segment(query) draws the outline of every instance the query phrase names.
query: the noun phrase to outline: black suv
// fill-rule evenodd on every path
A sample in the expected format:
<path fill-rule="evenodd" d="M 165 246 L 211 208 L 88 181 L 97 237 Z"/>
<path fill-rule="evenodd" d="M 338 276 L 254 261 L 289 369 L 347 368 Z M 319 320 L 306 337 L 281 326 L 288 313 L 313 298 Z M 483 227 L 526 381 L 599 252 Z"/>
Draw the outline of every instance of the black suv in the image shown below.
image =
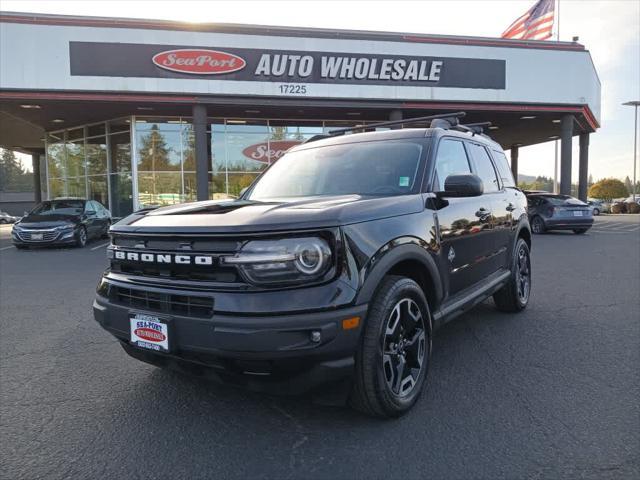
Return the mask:
<path fill-rule="evenodd" d="M 349 385 L 351 405 L 375 416 L 400 416 L 415 403 L 426 381 L 434 329 L 491 296 L 500 310 L 517 313 L 528 305 L 531 284 L 530 253 L 531 239 L 524 194 L 516 188 L 502 148 L 475 128 L 462 125 L 454 117 L 433 120 L 430 127 L 347 134 L 343 130 L 294 148 L 265 171 L 238 200 L 197 202 L 135 213 L 111 227 L 110 266 L 99 284 L 94 305 L 95 319 L 119 340 L 128 355 L 158 366 L 175 368 L 271 392 L 298 393 L 340 380 Z"/>

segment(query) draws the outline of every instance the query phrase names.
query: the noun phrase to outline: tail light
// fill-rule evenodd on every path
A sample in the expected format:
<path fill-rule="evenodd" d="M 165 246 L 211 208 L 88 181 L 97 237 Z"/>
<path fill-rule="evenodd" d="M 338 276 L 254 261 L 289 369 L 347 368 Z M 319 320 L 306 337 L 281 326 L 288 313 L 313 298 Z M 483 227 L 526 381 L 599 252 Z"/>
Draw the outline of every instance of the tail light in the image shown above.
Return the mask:
<path fill-rule="evenodd" d="M 554 208 L 555 207 L 552 206 L 548 207 L 546 212 L 548 217 L 552 217 L 554 213 Z"/>

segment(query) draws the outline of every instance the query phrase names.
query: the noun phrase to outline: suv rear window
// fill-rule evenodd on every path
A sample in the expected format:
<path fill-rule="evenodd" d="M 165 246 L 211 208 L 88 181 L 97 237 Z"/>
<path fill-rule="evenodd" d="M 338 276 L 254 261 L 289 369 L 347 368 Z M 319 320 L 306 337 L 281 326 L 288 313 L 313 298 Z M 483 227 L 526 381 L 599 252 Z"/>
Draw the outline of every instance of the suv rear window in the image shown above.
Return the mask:
<path fill-rule="evenodd" d="M 543 197 L 540 197 L 555 206 L 572 205 L 584 205 L 584 203 L 578 199 L 565 195 L 547 195 Z"/>
<path fill-rule="evenodd" d="M 504 187 L 516 187 L 516 183 L 506 157 L 504 153 L 497 150 L 493 150 L 493 156 L 495 161 L 495 165 L 501 178 Z"/>
<path fill-rule="evenodd" d="M 471 173 L 470 165 L 462 142 L 458 140 L 448 139 L 443 139 L 439 144 L 436 160 L 435 187 L 435 191 L 444 191 L 444 186 L 446 178 L 451 175 L 460 174 L 466 174 Z"/>

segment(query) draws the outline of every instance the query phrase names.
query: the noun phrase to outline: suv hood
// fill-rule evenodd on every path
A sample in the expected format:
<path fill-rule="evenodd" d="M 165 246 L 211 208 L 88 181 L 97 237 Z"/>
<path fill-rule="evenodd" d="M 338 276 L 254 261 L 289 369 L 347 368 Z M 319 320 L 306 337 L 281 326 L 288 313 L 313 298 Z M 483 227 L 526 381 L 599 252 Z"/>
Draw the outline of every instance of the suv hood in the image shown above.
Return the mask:
<path fill-rule="evenodd" d="M 112 231 L 132 232 L 213 233 L 264 232 L 269 231 L 296 230 L 331 227 L 420 212 L 424 207 L 422 195 L 413 195 L 382 197 L 365 197 L 357 195 L 292 198 L 280 201 L 260 202 L 245 200 L 205 201 L 160 208 L 149 212 L 136 213 L 124 219 L 112 227 Z"/>

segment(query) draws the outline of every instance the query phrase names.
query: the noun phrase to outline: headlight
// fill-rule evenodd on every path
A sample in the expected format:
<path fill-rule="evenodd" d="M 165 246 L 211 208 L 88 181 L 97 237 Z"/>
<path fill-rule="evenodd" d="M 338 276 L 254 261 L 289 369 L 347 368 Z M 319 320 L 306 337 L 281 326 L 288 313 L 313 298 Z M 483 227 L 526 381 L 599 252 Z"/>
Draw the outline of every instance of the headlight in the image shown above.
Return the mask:
<path fill-rule="evenodd" d="M 56 230 L 60 231 L 64 231 L 73 230 L 75 226 L 72 224 L 67 224 L 60 226 L 56 227 Z"/>
<path fill-rule="evenodd" d="M 326 241 L 317 237 L 251 241 L 244 245 L 240 252 L 233 256 L 222 257 L 221 262 L 228 265 L 237 265 L 250 283 L 265 284 L 306 282 L 319 279 L 326 274 L 332 264 L 332 256 L 330 248 Z"/>

